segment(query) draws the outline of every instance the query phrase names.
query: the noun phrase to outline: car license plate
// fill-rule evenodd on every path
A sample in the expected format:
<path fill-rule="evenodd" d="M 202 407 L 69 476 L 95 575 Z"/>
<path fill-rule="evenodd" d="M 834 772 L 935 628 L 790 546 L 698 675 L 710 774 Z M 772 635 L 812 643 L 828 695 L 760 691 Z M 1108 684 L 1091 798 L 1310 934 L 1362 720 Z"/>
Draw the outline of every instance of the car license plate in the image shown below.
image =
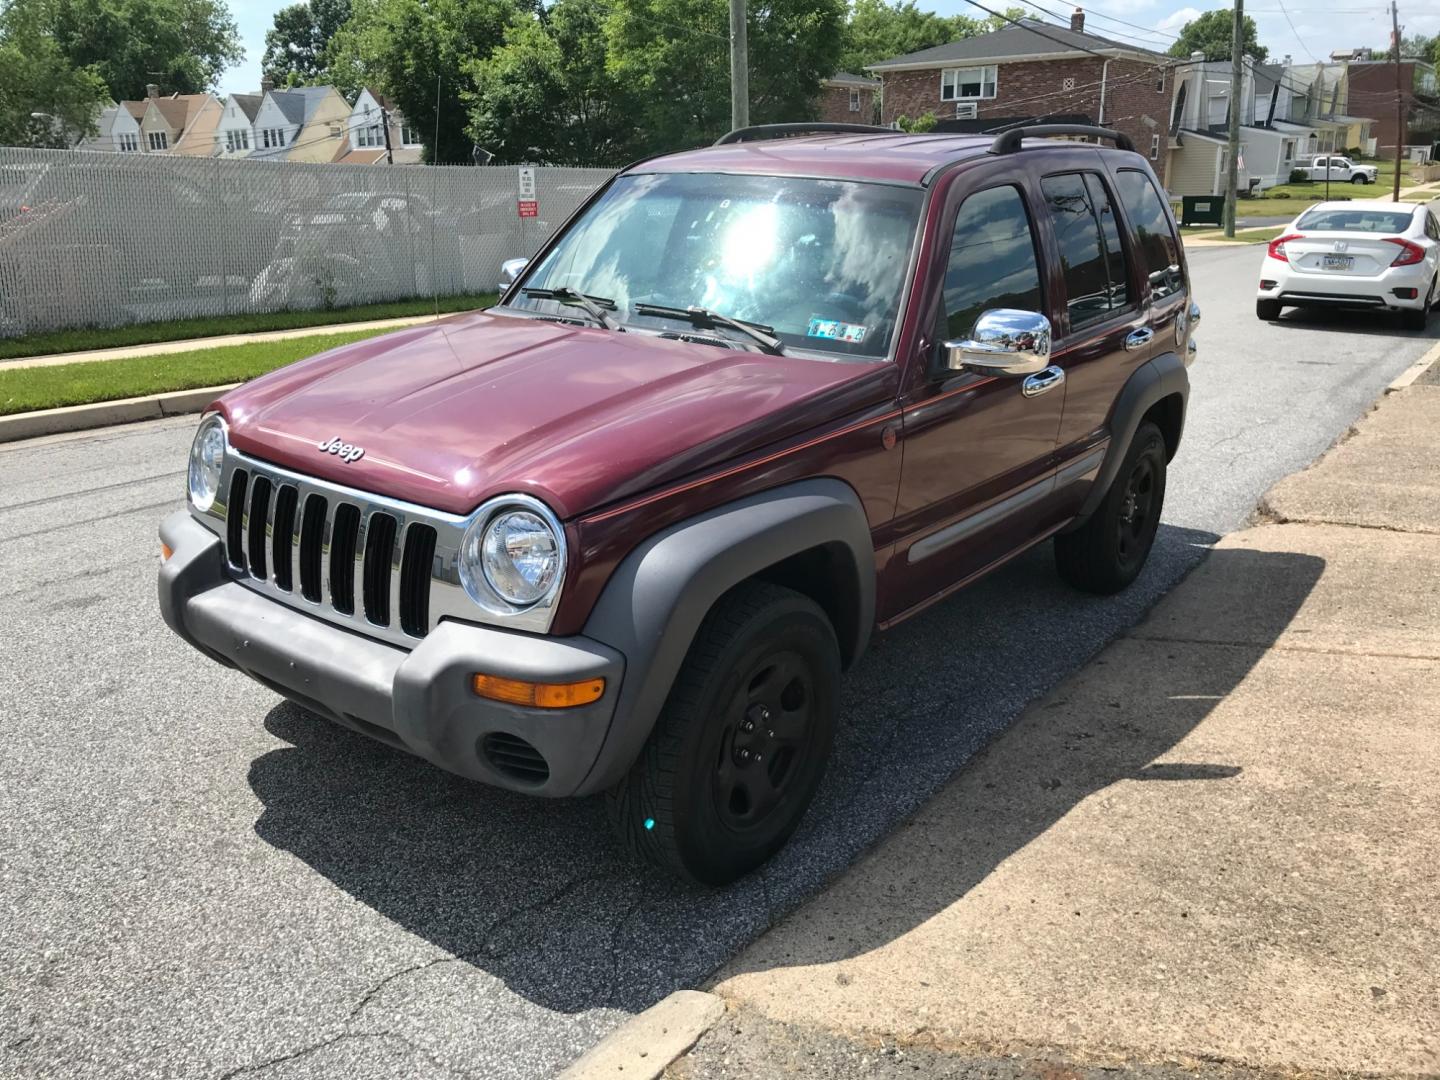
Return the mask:
<path fill-rule="evenodd" d="M 1353 264 L 1353 256 L 1347 255 L 1325 255 L 1323 258 L 1323 268 L 1329 270 L 1347 270 L 1351 268 Z"/>

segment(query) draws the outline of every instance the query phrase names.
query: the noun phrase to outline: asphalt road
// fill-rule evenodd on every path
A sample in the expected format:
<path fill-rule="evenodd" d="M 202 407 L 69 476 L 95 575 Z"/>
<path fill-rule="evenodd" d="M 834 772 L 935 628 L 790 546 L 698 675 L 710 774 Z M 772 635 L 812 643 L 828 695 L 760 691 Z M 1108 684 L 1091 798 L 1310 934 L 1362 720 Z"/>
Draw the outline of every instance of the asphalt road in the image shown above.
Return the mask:
<path fill-rule="evenodd" d="M 191 419 L 0 448 L 0 700 L 3 704 L 0 800 L 0 1076 L 529 1077 L 548 1076 L 622 1020 L 675 988 L 695 985 L 747 941 L 816 890 L 924 800 L 1036 697 L 1135 621 L 1200 558 L 1216 536 L 1241 525 L 1269 484 L 1313 459 L 1440 335 L 1410 335 L 1383 318 L 1294 316 L 1269 326 L 1252 315 L 1257 248 L 1206 248 L 1191 259 L 1204 316 L 1186 441 L 1171 471 L 1165 524 L 1145 576 L 1121 598 L 1082 598 L 1059 585 L 1044 549 L 881 639 L 845 687 L 843 734 L 819 801 L 792 845 L 763 872 L 723 892 L 693 892 L 622 861 L 610 844 L 599 801 L 538 802 L 468 783 L 297 711 L 246 678 L 211 664 L 170 635 L 155 611 L 156 524 L 180 499 Z"/>

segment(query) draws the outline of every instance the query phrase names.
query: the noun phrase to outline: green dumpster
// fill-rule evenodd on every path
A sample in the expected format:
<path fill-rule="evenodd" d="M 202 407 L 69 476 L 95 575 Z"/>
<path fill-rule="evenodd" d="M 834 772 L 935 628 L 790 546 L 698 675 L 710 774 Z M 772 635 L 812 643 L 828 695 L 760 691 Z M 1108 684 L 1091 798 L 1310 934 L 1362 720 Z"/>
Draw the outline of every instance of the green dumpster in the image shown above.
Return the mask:
<path fill-rule="evenodd" d="M 1223 213 L 1225 200 L 1223 196 L 1188 196 L 1182 196 L 1182 217 L 1181 224 L 1186 226 L 1207 225 L 1223 226 Z"/>

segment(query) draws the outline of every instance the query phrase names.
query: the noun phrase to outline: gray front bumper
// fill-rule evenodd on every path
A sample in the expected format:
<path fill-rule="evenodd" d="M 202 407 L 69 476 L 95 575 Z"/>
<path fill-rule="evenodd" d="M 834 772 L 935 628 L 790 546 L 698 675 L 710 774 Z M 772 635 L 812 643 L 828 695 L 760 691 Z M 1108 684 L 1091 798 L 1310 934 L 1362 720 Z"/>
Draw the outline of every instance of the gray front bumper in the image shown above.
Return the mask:
<path fill-rule="evenodd" d="M 164 620 L 178 635 L 217 661 L 242 671 L 278 693 L 338 723 L 414 753 L 447 770 L 480 781 L 537 795 L 564 796 L 576 793 L 591 770 L 607 734 L 624 675 L 624 658 L 611 648 L 585 637 L 547 638 L 451 621 L 443 622 L 408 651 L 354 633 L 264 597 L 234 580 L 225 567 L 220 539 L 182 510 L 163 521 L 160 538 L 173 552 L 159 573 L 159 603 Z M 607 681 L 604 696 L 590 705 L 559 711 L 522 708 L 480 698 L 470 688 L 476 672 L 536 682 L 574 682 L 602 677 Z M 486 735 L 498 734 L 521 737 L 543 755 L 550 774 L 542 783 L 520 778 L 495 767 L 482 750 Z"/>

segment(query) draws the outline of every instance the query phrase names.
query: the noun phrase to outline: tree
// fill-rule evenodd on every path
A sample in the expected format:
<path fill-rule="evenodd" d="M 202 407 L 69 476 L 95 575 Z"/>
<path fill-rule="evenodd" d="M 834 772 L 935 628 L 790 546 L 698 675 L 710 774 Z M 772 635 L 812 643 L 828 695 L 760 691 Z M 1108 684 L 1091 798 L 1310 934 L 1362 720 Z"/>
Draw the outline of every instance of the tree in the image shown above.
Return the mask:
<path fill-rule="evenodd" d="M 1232 57 L 1233 29 L 1233 12 L 1228 9 L 1218 9 L 1203 13 L 1183 26 L 1177 40 L 1169 49 L 1170 56 L 1189 58 L 1193 52 L 1202 52 L 1207 61 L 1229 61 Z M 1258 43 L 1256 23 L 1249 15 L 1243 18 L 1242 52 L 1260 62 L 1266 61 L 1268 49 Z"/>
<path fill-rule="evenodd" d="M 627 0 L 614 6 L 606 22 L 607 66 L 613 77 L 632 92 L 638 136 L 646 151 L 659 152 L 708 143 L 728 129 L 730 118 L 728 39 L 728 6 L 725 0 Z M 803 119 L 814 114 L 821 81 L 838 70 L 845 7 L 843 0 L 773 0 L 763 6 L 751 4 L 748 13 L 750 117 L 753 124 Z"/>
<path fill-rule="evenodd" d="M 545 163 L 596 166 L 616 165 L 637 156 L 630 89 L 608 72 L 604 23 L 610 8 L 607 0 L 558 0 L 537 16 L 523 18 L 506 31 L 505 43 L 488 58 L 472 64 L 473 91 L 466 95 L 469 106 L 469 133 L 476 144 L 495 155 L 496 163 Z"/>
<path fill-rule="evenodd" d="M 323 81 L 326 74 L 326 49 L 329 42 L 349 19 L 351 11 L 350 0 L 309 0 L 282 8 L 274 14 L 272 28 L 266 32 L 261 71 L 278 85 L 295 84 L 313 84 Z"/>
<path fill-rule="evenodd" d="M 31 6 L 13 5 L 0 11 L 0 106 L 0 145 L 65 148 L 96 131 L 96 119 L 107 95 L 104 82 L 92 68 L 73 68 L 39 17 L 43 13 Z"/>
<path fill-rule="evenodd" d="M 142 98 L 149 83 L 155 83 L 167 92 L 194 93 L 214 88 L 221 73 L 244 56 L 235 24 L 223 0 L 12 0 L 10 8 L 30 11 L 53 40 L 66 63 L 74 70 L 94 69 L 116 100 Z"/>
<path fill-rule="evenodd" d="M 918 8 L 913 0 L 855 0 L 843 33 L 843 47 L 838 63 L 838 70 L 859 74 L 870 64 L 980 34 L 988 28 L 982 21 L 959 15 L 944 17 Z"/>
<path fill-rule="evenodd" d="M 503 43 L 506 29 L 517 22 L 524 11 L 515 0 L 354 0 L 351 16 L 326 49 L 327 75 L 334 84 L 348 92 L 370 84 L 385 93 L 421 133 L 426 160 L 438 163 L 469 163 L 472 143 L 466 132 L 468 119 L 464 95 L 473 84 L 473 66 Z"/>

